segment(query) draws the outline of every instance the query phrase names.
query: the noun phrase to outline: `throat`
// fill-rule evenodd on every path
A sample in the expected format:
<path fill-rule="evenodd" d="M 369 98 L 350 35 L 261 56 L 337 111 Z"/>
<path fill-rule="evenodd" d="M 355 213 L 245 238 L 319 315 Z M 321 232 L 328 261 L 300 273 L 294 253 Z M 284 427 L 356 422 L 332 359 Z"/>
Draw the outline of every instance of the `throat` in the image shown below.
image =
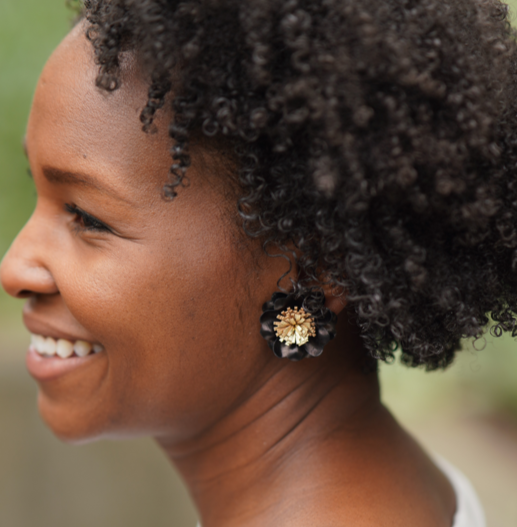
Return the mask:
<path fill-rule="evenodd" d="M 255 392 L 210 428 L 180 444 L 159 437 L 158 442 L 183 476 L 201 515 L 203 527 L 211 527 L 277 524 L 273 520 L 294 497 L 316 492 L 320 488 L 335 484 L 335 459 L 340 458 L 345 471 L 348 457 L 354 457 L 356 448 L 375 428 L 374 423 L 383 412 L 379 397 L 379 387 L 376 373 L 365 374 L 359 369 L 347 368 L 339 359 L 331 366 L 334 356 L 329 352 L 326 358 L 308 361 L 304 364 L 287 362 Z"/>

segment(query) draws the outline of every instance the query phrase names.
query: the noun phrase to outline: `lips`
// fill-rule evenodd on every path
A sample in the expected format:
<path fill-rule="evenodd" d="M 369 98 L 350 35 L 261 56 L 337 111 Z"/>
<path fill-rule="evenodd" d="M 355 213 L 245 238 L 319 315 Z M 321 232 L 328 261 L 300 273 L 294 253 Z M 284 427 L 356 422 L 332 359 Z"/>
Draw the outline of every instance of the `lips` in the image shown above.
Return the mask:
<path fill-rule="evenodd" d="M 92 365 L 102 359 L 107 354 L 103 353 L 92 353 L 84 357 L 79 357 L 74 355 L 64 360 L 56 355 L 44 357 L 37 352 L 33 346 L 30 346 L 26 356 L 26 365 L 29 372 L 32 377 L 39 382 L 47 382 L 54 381 L 80 369 L 84 369 L 91 364 Z"/>

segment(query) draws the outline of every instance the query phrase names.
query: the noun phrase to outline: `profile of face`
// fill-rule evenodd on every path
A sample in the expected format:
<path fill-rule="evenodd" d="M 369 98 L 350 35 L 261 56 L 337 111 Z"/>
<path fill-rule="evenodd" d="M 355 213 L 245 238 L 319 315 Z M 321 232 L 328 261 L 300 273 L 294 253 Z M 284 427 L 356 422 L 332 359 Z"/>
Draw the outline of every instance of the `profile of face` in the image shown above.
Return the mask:
<path fill-rule="evenodd" d="M 189 184 L 172 203 L 161 198 L 171 162 L 166 111 L 157 118 L 158 133 L 144 134 L 138 117 L 147 100 L 147 88 L 134 57 L 127 55 L 122 66 L 122 87 L 110 95 L 95 87 L 97 67 L 81 24 L 68 35 L 49 60 L 39 80 L 27 128 L 26 149 L 38 196 L 36 209 L 4 259 L 1 269 L 2 286 L 14 297 L 27 298 L 23 320 L 32 334 L 71 341 L 84 340 L 102 351 L 82 357 L 43 357 L 32 349 L 27 356 L 28 369 L 39 383 L 39 408 L 44 419 L 58 436 L 71 441 L 142 434 L 183 439 L 210 425 L 267 374 L 280 366 L 257 331 L 262 305 L 277 288 L 277 279 L 286 271 L 286 260 L 263 255 L 259 241 L 246 240 L 239 230 L 238 217 L 228 178 L 216 157 L 193 145 Z"/>

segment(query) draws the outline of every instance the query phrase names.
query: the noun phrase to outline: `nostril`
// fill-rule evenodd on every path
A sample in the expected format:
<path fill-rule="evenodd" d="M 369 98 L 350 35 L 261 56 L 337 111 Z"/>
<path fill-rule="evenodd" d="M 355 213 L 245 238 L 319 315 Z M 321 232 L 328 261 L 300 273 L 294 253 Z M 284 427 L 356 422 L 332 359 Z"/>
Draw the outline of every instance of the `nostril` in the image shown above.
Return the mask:
<path fill-rule="evenodd" d="M 35 293 L 28 290 L 21 290 L 17 295 L 18 298 L 27 298 L 34 295 Z"/>

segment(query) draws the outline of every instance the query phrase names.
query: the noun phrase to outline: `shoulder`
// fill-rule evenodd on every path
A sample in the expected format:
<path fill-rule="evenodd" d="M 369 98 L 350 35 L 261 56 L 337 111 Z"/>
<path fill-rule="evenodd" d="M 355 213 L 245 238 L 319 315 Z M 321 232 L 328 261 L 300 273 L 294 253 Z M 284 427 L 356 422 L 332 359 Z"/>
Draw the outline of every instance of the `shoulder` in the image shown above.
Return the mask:
<path fill-rule="evenodd" d="M 370 503 L 365 503 L 363 498 L 355 504 L 350 504 L 350 498 L 341 501 L 345 503 L 336 504 L 334 500 L 319 503 L 313 507 L 303 504 L 297 511 L 290 510 L 288 514 L 284 514 L 275 525 L 279 527 L 404 527 L 413 527 L 417 525 L 421 527 L 451 527 L 454 515 L 448 514 L 432 506 L 421 506 L 417 503 L 409 501 L 402 503 L 396 501 L 392 502 L 379 496 L 372 492 L 366 500 Z"/>
<path fill-rule="evenodd" d="M 284 497 L 277 512 L 275 527 L 409 527 L 452 527 L 456 510 L 456 493 L 448 477 L 418 448 L 413 453 L 409 444 L 404 456 L 391 456 L 386 451 L 376 459 L 358 460 L 355 468 L 349 465 L 348 470 L 340 473 L 330 485 L 328 481 L 320 487 L 316 483 L 305 489 L 299 489 L 296 496 Z"/>

